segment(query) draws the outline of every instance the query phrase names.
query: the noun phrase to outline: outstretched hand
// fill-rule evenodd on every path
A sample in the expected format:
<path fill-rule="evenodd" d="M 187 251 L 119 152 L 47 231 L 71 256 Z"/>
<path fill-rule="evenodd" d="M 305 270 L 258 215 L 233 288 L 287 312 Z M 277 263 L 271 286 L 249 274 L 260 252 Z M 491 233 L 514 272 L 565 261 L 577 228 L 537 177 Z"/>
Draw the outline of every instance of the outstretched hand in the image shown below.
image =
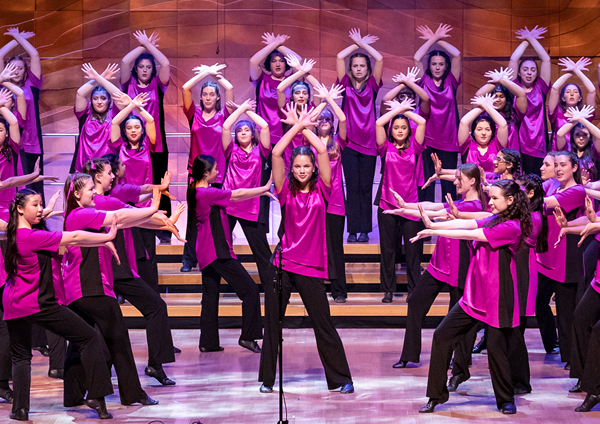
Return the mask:
<path fill-rule="evenodd" d="M 597 216 L 594 209 L 594 203 L 590 197 L 586 196 L 585 200 L 586 212 L 586 216 L 591 223 L 593 223 L 597 221 Z"/>

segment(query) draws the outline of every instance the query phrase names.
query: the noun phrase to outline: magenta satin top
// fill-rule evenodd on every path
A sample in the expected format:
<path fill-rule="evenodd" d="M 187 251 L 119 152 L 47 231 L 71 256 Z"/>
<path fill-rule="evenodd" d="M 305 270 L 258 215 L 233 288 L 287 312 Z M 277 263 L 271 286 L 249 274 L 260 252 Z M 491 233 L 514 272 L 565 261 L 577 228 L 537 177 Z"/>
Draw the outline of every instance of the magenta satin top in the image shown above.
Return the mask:
<path fill-rule="evenodd" d="M 381 180 L 381 198 L 378 206 L 384 210 L 390 210 L 399 208 L 390 190 L 396 191 L 407 203 L 418 203 L 418 158 L 426 148 L 415 140 L 413 135 L 410 140 L 410 146 L 406 149 L 400 150 L 394 146 L 391 142 L 387 142 L 378 148 L 378 152 L 384 162 L 383 169 L 383 174 Z M 405 218 L 419 222 L 420 218 L 410 216 Z"/>
<path fill-rule="evenodd" d="M 466 154 L 465 163 L 472 163 L 482 167 L 486 173 L 492 173 L 494 170 L 494 160 L 498 152 L 502 147 L 497 138 L 492 139 L 487 147 L 487 150 L 482 154 L 478 147 L 478 143 L 470 135 L 467 140 L 460 146 L 460 153 L 462 157 Z"/>
<path fill-rule="evenodd" d="M 197 235 L 196 250 L 199 269 L 203 269 L 217 259 L 236 258 L 232 248 L 231 234 L 227 216 L 225 210 L 230 203 L 231 191 L 209 187 L 198 187 L 196 190 L 196 203 Z"/>
<path fill-rule="evenodd" d="M 38 78 L 30 71 L 26 80 L 22 88 L 26 102 L 26 117 L 20 142 L 20 148 L 27 153 L 37 154 L 41 154 L 41 147 L 42 143 L 41 128 L 39 112 L 39 95 L 42 84 L 42 77 Z"/>
<path fill-rule="evenodd" d="M 329 153 L 330 164 L 331 168 L 331 192 L 327 208 L 327 213 L 336 215 L 345 216 L 345 203 L 343 183 L 341 157 L 341 152 L 346 146 L 346 140 L 341 139 L 336 133 L 335 138 L 338 149 L 335 151 Z"/>
<path fill-rule="evenodd" d="M 122 139 L 114 143 L 111 142 L 111 126 L 113 117 L 118 113 L 118 109 L 113 103 L 111 108 L 107 112 L 104 122 L 100 122 L 91 118 L 93 113 L 89 99 L 86 107 L 82 112 L 77 112 L 74 107 L 74 112 L 79 122 L 80 128 L 79 147 L 75 164 L 75 172 L 81 172 L 85 163 L 90 159 L 97 158 L 109 153 L 116 153 L 122 141 Z"/>
<path fill-rule="evenodd" d="M 520 242 L 521 230 L 519 220 L 510 220 L 489 228 L 482 228 L 488 241 L 486 242 L 473 242 L 474 250 L 473 257 L 466 280 L 464 294 L 459 303 L 465 312 L 472 317 L 496 328 L 513 328 L 519 325 L 519 308 L 515 256 Z M 477 220 L 478 228 L 490 221 L 493 217 Z"/>
<path fill-rule="evenodd" d="M 425 146 L 445 151 L 454 152 L 458 152 L 458 114 L 456 102 L 456 92 L 462 81 L 462 76 L 457 80 L 452 73 L 449 73 L 444 82 L 444 87 L 440 92 L 439 88 L 431 77 L 425 74 L 418 83 L 427 93 L 430 97 L 430 104 L 431 110 L 425 133 Z"/>
<path fill-rule="evenodd" d="M 65 289 L 65 304 L 67 305 L 83 297 L 104 296 L 116 297 L 113 289 L 112 254 L 107 247 L 89 247 L 69 246 L 65 248 L 63 259 L 63 281 Z M 66 231 L 89 230 L 100 232 L 106 216 L 106 212 L 90 208 L 79 207 L 70 212 L 65 223 Z"/>
<path fill-rule="evenodd" d="M 142 88 L 141 89 L 132 75 L 130 79 L 127 83 L 121 85 L 121 90 L 129 95 L 133 99 L 138 95 L 142 93 L 149 93 L 148 104 L 143 108 L 153 117 L 156 129 L 156 143 L 150 147 L 154 153 L 163 153 L 163 142 L 167 141 L 162 139 L 165 131 L 164 124 L 163 97 L 169 85 L 163 85 L 158 76 L 155 76 L 146 87 Z M 161 120 L 161 115 L 163 116 L 163 120 Z"/>
<path fill-rule="evenodd" d="M 257 91 L 257 106 L 256 113 L 264 119 L 269 125 L 271 144 L 276 144 L 282 136 L 283 132 L 277 97 L 277 88 L 281 81 L 273 79 L 272 75 L 263 72 L 259 78 L 255 81 L 251 81 Z M 291 94 L 291 86 L 285 90 L 286 99 L 286 103 L 288 102 Z"/>
<path fill-rule="evenodd" d="M 191 133 L 190 144 L 190 155 L 188 161 L 188 171 L 191 172 L 194 159 L 199 155 L 203 154 L 212 156 L 216 161 L 218 173 L 215 183 L 223 183 L 226 167 L 226 162 L 223 150 L 222 138 L 223 124 L 228 115 L 226 107 L 217 112 L 207 121 L 204 120 L 202 110 L 193 103 L 187 111 L 184 107 L 184 112 L 189 123 Z"/>
<path fill-rule="evenodd" d="M 4 320 L 20 318 L 35 314 L 57 303 L 54 287 L 52 267 L 52 254 L 56 255 L 62 236 L 62 232 L 51 232 L 33 229 L 19 228 L 17 232 L 17 269 L 12 281 L 6 284 L 3 296 Z"/>
<path fill-rule="evenodd" d="M 519 151 L 520 148 L 519 143 L 519 132 L 514 122 L 512 122 L 507 124 L 508 128 L 508 137 L 507 148 L 512 149 Z M 498 140 L 496 135 L 493 141 L 500 145 L 501 145 Z M 497 131 L 497 126 L 496 129 Z"/>
<path fill-rule="evenodd" d="M 148 148 L 147 138 L 140 149 L 128 149 L 126 143 L 122 144 L 118 154 L 121 161 L 126 167 L 123 179 L 123 183 L 139 186 L 147 184 L 152 184 L 152 176 L 153 174 L 151 158 L 151 154 Z M 149 200 L 139 205 L 144 207 L 149 205 L 151 201 Z"/>
<path fill-rule="evenodd" d="M 281 190 L 277 195 L 282 208 L 285 208 L 284 221 L 284 233 L 281 241 L 283 269 L 286 271 L 310 277 L 328 279 L 326 229 L 326 205 L 331 193 L 331 188 L 326 186 L 319 177 L 315 190 L 308 192 L 299 192 L 294 196 L 289 189 L 289 183 L 287 178 Z M 279 265 L 279 257 L 276 253 L 274 263 L 275 267 Z"/>
<path fill-rule="evenodd" d="M 340 84 L 345 88 L 342 108 L 347 118 L 347 147 L 363 154 L 373 156 L 377 155 L 376 135 L 375 126 L 376 121 L 375 102 L 379 90 L 382 86 L 382 80 L 378 85 L 372 75 L 367 79 L 365 89 L 359 92 L 354 88 L 348 75 L 346 74 L 341 81 L 336 80 L 336 84 Z"/>
<path fill-rule="evenodd" d="M 457 239 L 452 239 L 444 237 L 438 237 L 436 245 L 429 264 L 427 270 L 434 278 L 448 284 L 453 287 L 458 287 L 459 267 L 460 258 L 459 257 L 459 245 L 461 241 Z M 464 212 L 478 212 L 482 211 L 482 206 L 479 200 L 466 201 L 458 200 L 454 202 L 459 211 Z M 449 214 L 449 209 L 446 203 L 444 204 Z"/>
<path fill-rule="evenodd" d="M 19 153 L 18 146 L 9 138 L 8 142 L 11 148 L 8 152 L 10 158 L 7 158 L 4 154 L 0 152 L 0 181 L 10 178 L 15 176 L 15 168 L 13 151 Z M 11 202 L 14 198 L 17 191 L 17 187 L 9 188 L 0 190 L 0 208 L 8 208 Z"/>
<path fill-rule="evenodd" d="M 138 185 L 134 185 L 121 182 L 113 187 L 110 192 L 110 196 L 118 199 L 125 203 L 130 203 L 137 204 L 141 193 L 141 187 Z"/>
<path fill-rule="evenodd" d="M 572 275 L 566 269 L 579 263 L 580 266 L 583 262 L 583 252 L 577 248 L 578 235 L 566 235 L 556 247 L 555 244 L 560 232 L 560 227 L 557 223 L 553 213 L 554 209 L 547 209 L 548 227 L 548 251 L 537 255 L 537 270 L 544 275 L 558 282 L 576 282 L 579 280 L 571 281 L 572 278 L 578 278 L 583 277 Z M 585 188 L 581 185 L 575 185 L 561 192 L 556 191 L 560 188 L 560 184 L 556 185 L 550 185 L 545 197 L 555 196 L 560 206 L 565 213 L 567 220 L 571 221 L 581 216 L 585 213 L 584 209 L 586 193 Z"/>
<path fill-rule="evenodd" d="M 520 123 L 519 133 L 520 149 L 521 153 L 530 156 L 541 158 L 546 157 L 546 119 L 545 104 L 546 96 L 550 88 L 542 78 L 538 77 L 533 86 L 531 91 L 527 93 L 527 109 L 525 115 L 521 114 L 515 107 L 516 116 Z M 518 81 L 514 81 L 521 86 L 523 86 Z"/>
<path fill-rule="evenodd" d="M 270 153 L 271 148 L 265 149 L 260 143 L 252 149 L 250 153 L 247 153 L 232 141 L 229 145 L 225 153 L 228 163 L 227 171 L 223 185 L 223 189 L 228 190 L 233 190 L 243 188 L 255 188 L 260 186 L 262 169 Z M 227 214 L 242 219 L 257 222 L 260 208 L 260 196 L 240 202 L 230 202 L 226 209 Z"/>

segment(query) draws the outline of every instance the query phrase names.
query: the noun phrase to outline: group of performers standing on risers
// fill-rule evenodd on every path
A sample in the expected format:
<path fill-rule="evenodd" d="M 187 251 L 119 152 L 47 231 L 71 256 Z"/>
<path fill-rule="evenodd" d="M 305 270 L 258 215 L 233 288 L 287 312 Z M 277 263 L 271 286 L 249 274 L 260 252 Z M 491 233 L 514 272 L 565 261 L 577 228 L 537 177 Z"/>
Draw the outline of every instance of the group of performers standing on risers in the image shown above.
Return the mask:
<path fill-rule="evenodd" d="M 446 41 L 452 28 L 441 24 L 435 32 L 426 26 L 416 28 L 425 41 L 415 54 L 415 67 L 392 78 L 398 85 L 383 97 L 380 118 L 376 117 L 376 97 L 382 85 L 383 56 L 372 47 L 377 37 L 350 30 L 351 45 L 337 54 L 337 81 L 328 89 L 311 74 L 315 61 L 302 59 L 285 45 L 286 35 L 263 34 L 264 47 L 250 59 L 250 78 L 256 88 L 256 99 L 234 104 L 233 85 L 222 76 L 223 64 L 193 68 L 196 75 L 183 85 L 183 109 L 190 126 L 187 240 L 181 239 L 175 225 L 184 208 L 181 203 L 172 212 L 163 101 L 170 78 L 170 61 L 157 49 L 158 34 L 133 33 L 139 45 L 122 59 L 120 90 L 110 82 L 120 69 L 111 64 L 100 74 L 89 64 L 82 65 L 88 81 L 77 92 L 74 111 L 79 121 L 80 137 L 64 192 L 64 232 L 48 232 L 44 225 L 58 194 L 44 208 L 43 181 L 38 164 L 43 153 L 38 103 L 42 79 L 39 55 L 27 40 L 34 34 L 8 29 L 13 40 L 1 48 L 0 135 L 0 215 L 8 238 L 3 248 L 3 326 L 0 337 L 10 337 L 10 350 L 0 348 L 0 396 L 13 403 L 11 419 L 28 420 L 32 334 L 35 325 L 70 342 L 63 368 L 65 406 L 88 405 L 102 418 L 111 418 L 103 398 L 112 392 L 109 369 L 115 365 L 122 404 L 157 404 L 141 388 L 117 293 L 142 312 L 147 324 L 148 364 L 144 372 L 164 385 L 173 385 L 162 366 L 175 360 L 166 307 L 158 292 L 155 235 L 167 242 L 173 234 L 185 243 L 182 272 L 198 265 L 203 275 L 200 352 L 219 352 L 218 309 L 220 279 L 224 277 L 242 301 L 241 347 L 261 354 L 259 377 L 261 393 L 273 392 L 277 359 L 278 307 L 285 309 L 292 289 L 298 290 L 312 322 L 329 389 L 351 394 L 355 390 L 342 342 L 332 322 L 324 280 L 331 280 L 333 300 L 343 304 L 347 297 L 343 251 L 344 224 L 347 215 L 348 242 L 367 242 L 372 228 L 372 191 L 377 155 L 382 161 L 381 183 L 375 199 L 380 233 L 382 302 L 391 303 L 396 290 L 395 251 L 404 240 L 409 295 L 407 328 L 401 357 L 394 369 L 420 361 L 422 323 L 437 294 L 448 285 L 452 308 L 434 334 L 427 392 L 430 401 L 419 412 L 433 412 L 469 375 L 470 355 L 479 326 L 485 326 L 491 376 L 498 409 L 508 415 L 516 412 L 514 395 L 532 391 L 524 332 L 527 317 L 536 315 L 546 351 L 559 354 L 577 383 L 571 391 L 588 393 L 577 411 L 588 411 L 600 401 L 600 281 L 592 270 L 598 258 L 598 242 L 590 236 L 600 232 L 592 198 L 600 198 L 596 161 L 600 146 L 600 130 L 593 124 L 596 89 L 584 73 L 591 61 L 560 59 L 565 73 L 550 87 L 550 58 L 540 43 L 544 28 L 518 30 L 519 45 L 506 68 L 485 73 L 489 80 L 473 97 L 473 109 L 459 120 L 455 96 L 462 79 L 460 51 Z M 264 344 L 258 287 L 232 251 L 231 233 L 236 223 L 241 224 L 257 264 L 265 295 Z M 280 242 L 273 256 L 267 240 L 269 196 L 281 204 Z M 438 236 L 431 262 L 422 276 L 420 269 L 423 237 Z M 283 268 L 283 302 L 279 306 L 274 285 L 275 269 Z M 19 43 L 31 58 L 3 58 Z M 433 183 L 440 179 L 445 202 L 434 203 Z M 548 302 L 555 292 L 559 335 Z M 193 102 L 192 88 L 203 81 L 199 106 Z M 522 57 L 529 45 L 534 49 L 542 63 Z M 583 82 L 588 94 L 567 80 L 575 75 Z M 552 149 L 547 142 L 547 115 L 552 125 Z M 452 377 L 446 382 L 453 351 Z M 58 257 L 58 247 L 65 246 L 63 258 Z"/>

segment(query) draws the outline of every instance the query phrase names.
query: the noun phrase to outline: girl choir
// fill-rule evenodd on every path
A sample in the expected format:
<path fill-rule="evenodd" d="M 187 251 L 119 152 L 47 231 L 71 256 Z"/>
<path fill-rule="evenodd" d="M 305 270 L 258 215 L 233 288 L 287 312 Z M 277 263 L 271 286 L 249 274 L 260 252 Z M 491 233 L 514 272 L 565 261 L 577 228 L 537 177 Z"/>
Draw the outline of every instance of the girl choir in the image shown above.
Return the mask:
<path fill-rule="evenodd" d="M 315 61 L 303 59 L 285 45 L 288 35 L 263 34 L 264 47 L 250 59 L 250 78 L 256 89 L 256 99 L 234 104 L 233 86 L 222 74 L 225 64 L 198 65 L 195 76 L 183 85 L 183 108 L 191 133 L 187 192 L 188 220 L 186 240 L 181 239 L 175 225 L 184 207 L 180 204 L 171 215 L 167 146 L 163 102 L 170 78 L 170 61 L 157 47 L 158 33 L 135 32 L 138 45 L 122 59 L 119 89 L 111 81 L 120 69 L 113 63 L 100 74 L 89 64 L 82 65 L 88 81 L 77 92 L 74 110 L 81 134 L 64 191 L 64 232 L 47 232 L 44 220 L 53 214 L 44 205 L 41 160 L 43 152 L 38 104 L 42 78 L 39 54 L 27 40 L 35 34 L 12 28 L 6 33 L 14 39 L 0 49 L 0 177 L 0 225 L 8 239 L 2 246 L 2 307 L 5 326 L 0 326 L 0 337 L 11 346 L 0 353 L 0 397 L 13 404 L 11 419 L 28 420 L 31 377 L 31 332 L 34 324 L 70 341 L 64 365 L 64 406 L 88 405 L 103 419 L 112 418 L 103 397 L 112 393 L 109 368 L 115 366 L 121 404 L 157 404 L 142 390 L 117 294 L 130 301 L 145 317 L 149 362 L 144 372 L 164 385 L 174 385 L 162 366 L 176 361 L 165 302 L 159 296 L 154 237 L 167 242 L 173 234 L 185 243 L 182 273 L 198 265 L 202 272 L 203 291 L 199 351 L 222 351 L 217 327 L 220 278 L 230 284 L 242 302 L 240 346 L 260 354 L 260 393 L 272 393 L 276 375 L 279 307 L 285 309 L 292 290 L 298 290 L 312 323 L 329 390 L 354 393 L 353 381 L 343 345 L 331 319 L 324 280 L 331 280 L 334 302 L 347 302 L 343 245 L 345 216 L 349 242 L 368 242 L 372 226 L 372 191 L 377 155 L 382 159 L 381 183 L 375 199 L 380 234 L 382 302 L 391 303 L 396 289 L 395 253 L 403 243 L 406 255 L 409 298 L 407 328 L 397 369 L 420 363 L 422 324 L 439 291 L 450 290 L 450 311 L 434 332 L 427 388 L 428 403 L 418 412 L 431 413 L 471 376 L 468 369 L 476 330 L 485 325 L 491 379 L 498 409 L 505 414 L 516 414 L 515 395 L 532 392 L 524 333 L 527 317 L 536 316 L 547 353 L 559 353 L 576 384 L 570 391 L 588 394 L 576 411 L 590 411 L 600 400 L 600 277 L 595 276 L 600 225 L 591 197 L 600 198 L 596 161 L 600 152 L 600 130 L 593 124 L 596 89 L 585 73 L 591 60 L 560 59 L 565 73 L 551 85 L 550 58 L 540 43 L 546 28 L 518 30 L 519 44 L 506 68 L 485 73 L 489 80 L 472 99 L 473 109 L 460 118 L 456 103 L 457 88 L 462 83 L 461 52 L 447 41 L 452 27 L 442 24 L 434 32 L 427 25 L 416 28 L 424 42 L 414 55 L 415 67 L 392 78 L 398 85 L 385 95 L 378 120 L 375 101 L 383 82 L 383 56 L 372 46 L 379 38 L 350 30 L 351 45 L 336 55 L 337 82 L 328 89 L 311 74 Z M 232 251 L 232 230 L 240 222 L 254 256 L 265 295 L 264 335 L 258 287 Z M 267 240 L 269 196 L 281 204 L 280 241 L 273 256 Z M 437 235 L 436 246 L 427 269 L 421 274 L 422 239 Z M 277 266 L 282 266 L 283 303 L 275 296 L 274 278 Z M 19 44 L 30 58 L 3 59 Z M 434 183 L 440 179 L 444 202 L 434 202 Z M 201 83 L 200 102 L 195 105 L 191 89 Z M 548 303 L 556 294 L 557 326 Z M 523 56 L 530 45 L 542 63 Z M 587 92 L 570 81 L 576 75 Z M 11 356 L 13 389 L 8 386 Z M 454 354 L 451 379 L 446 378 Z M 550 145 L 547 122 L 553 131 Z"/>

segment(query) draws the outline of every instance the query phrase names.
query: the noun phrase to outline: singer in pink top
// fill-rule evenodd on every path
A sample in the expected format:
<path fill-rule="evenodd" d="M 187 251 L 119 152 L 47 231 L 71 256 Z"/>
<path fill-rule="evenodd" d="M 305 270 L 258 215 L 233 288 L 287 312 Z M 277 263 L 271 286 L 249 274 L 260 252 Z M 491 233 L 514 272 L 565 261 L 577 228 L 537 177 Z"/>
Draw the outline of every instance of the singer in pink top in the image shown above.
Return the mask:
<path fill-rule="evenodd" d="M 421 275 L 420 268 L 423 243 L 407 243 L 423 228 L 419 218 L 385 214 L 385 211 L 397 208 L 394 192 L 410 203 L 418 203 L 418 159 L 424 149 L 425 130 L 426 122 L 424 118 L 412 112 L 414 101 L 406 99 L 401 103 L 394 100 L 388 101 L 391 110 L 377 120 L 376 128 L 378 152 L 382 159 L 383 174 L 375 203 L 378 207 L 378 221 L 381 253 L 380 276 L 380 289 L 385 293 L 382 302 L 389 303 L 393 301 L 393 294 L 396 290 L 395 251 L 403 238 L 405 247 L 408 285 L 408 293 L 412 293 Z M 410 124 L 411 119 L 418 125 L 413 134 Z M 384 126 L 389 123 L 387 134 Z"/>
<path fill-rule="evenodd" d="M 382 85 L 383 65 L 383 56 L 370 45 L 377 41 L 378 37 L 370 35 L 362 36 L 359 30 L 353 28 L 348 35 L 354 43 L 338 53 L 336 62 L 337 76 L 336 84 L 341 84 L 345 89 L 342 107 L 347 119 L 347 147 L 342 153 L 342 161 L 347 191 L 347 206 L 346 210 L 347 220 L 348 242 L 368 242 L 369 238 L 368 234 L 372 231 L 372 217 L 373 213 L 372 194 L 377 152 L 375 128 L 376 114 L 376 97 Z M 360 48 L 364 49 L 368 54 L 354 52 Z M 371 56 L 375 61 L 374 67 L 371 64 Z M 347 66 L 345 59 L 350 54 Z"/>
<path fill-rule="evenodd" d="M 21 136 L 17 117 L 7 108 L 7 103 L 11 96 L 5 90 L 0 93 L 0 180 L 5 180 L 15 176 L 15 165 L 14 161 L 18 158 L 19 147 Z M 0 192 L 0 208 L 7 208 L 13 199 L 16 192 L 16 188 L 3 188 Z"/>
<path fill-rule="evenodd" d="M 481 220 L 454 220 L 442 223 L 426 223 L 431 229 L 421 231 L 415 239 L 434 235 L 460 239 L 473 240 L 473 258 L 467 275 L 464 294 L 459 303 L 452 308 L 434 333 L 428 381 L 427 394 L 429 401 L 419 412 L 427 413 L 434 412 L 435 407 L 449 399 L 446 377 L 450 358 L 449 352 L 473 327 L 481 322 L 489 325 L 487 347 L 490 358 L 489 367 L 498 409 L 504 414 L 516 414 L 511 373 L 511 365 L 507 353 L 514 330 L 519 324 L 519 311 L 515 256 L 520 243 L 531 233 L 531 219 L 527 197 L 518 184 L 511 180 L 499 180 L 490 187 L 490 207 L 495 216 Z"/>
<path fill-rule="evenodd" d="M 279 248 L 275 253 L 274 266 L 282 266 L 282 299 L 283 316 L 293 287 L 297 287 L 313 325 L 320 359 L 324 367 L 328 388 L 343 393 L 353 393 L 354 389 L 342 342 L 331 320 L 324 282 L 328 275 L 327 267 L 326 216 L 327 202 L 331 192 L 331 169 L 327 149 L 319 137 L 306 128 L 313 125 L 305 106 L 298 117 L 295 103 L 287 107 L 285 124 L 293 125 L 273 149 L 272 159 L 275 188 L 282 208 L 283 224 L 283 234 Z M 265 336 L 258 379 L 263 383 L 260 389 L 261 393 L 272 393 L 275 380 L 277 356 L 279 297 L 271 290 L 270 296 L 265 297 Z M 296 147 L 292 154 L 292 167 L 287 176 L 283 156 L 285 150 L 292 139 L 300 130 L 318 154 L 318 172 L 315 166 L 315 158 L 312 150 L 309 146 Z"/>
<path fill-rule="evenodd" d="M 49 232 L 39 228 L 45 225 L 41 223 L 43 210 L 41 196 L 32 190 L 25 189 L 18 192 L 10 207 L 10 216 L 7 231 L 7 244 L 4 264 L 8 279 L 2 298 L 5 320 L 9 330 L 13 367 L 13 381 L 14 395 L 11 418 L 22 421 L 28 420 L 29 402 L 31 379 L 31 353 L 32 325 L 36 324 L 78 345 L 83 371 L 78 377 L 85 375 L 85 381 L 65 380 L 65 394 L 78 385 L 85 385 L 88 391 L 86 403 L 89 407 L 96 410 L 100 418 L 113 418 L 107 411 L 104 396 L 113 393 L 109 372 L 105 364 L 98 332 L 71 310 L 57 303 L 53 282 L 52 255 L 57 254 L 59 246 L 103 246 L 116 236 L 116 220 L 112 221 L 111 231 L 107 234 L 94 234 L 81 231 L 65 232 Z M 73 370 L 67 362 L 65 376 Z"/>

